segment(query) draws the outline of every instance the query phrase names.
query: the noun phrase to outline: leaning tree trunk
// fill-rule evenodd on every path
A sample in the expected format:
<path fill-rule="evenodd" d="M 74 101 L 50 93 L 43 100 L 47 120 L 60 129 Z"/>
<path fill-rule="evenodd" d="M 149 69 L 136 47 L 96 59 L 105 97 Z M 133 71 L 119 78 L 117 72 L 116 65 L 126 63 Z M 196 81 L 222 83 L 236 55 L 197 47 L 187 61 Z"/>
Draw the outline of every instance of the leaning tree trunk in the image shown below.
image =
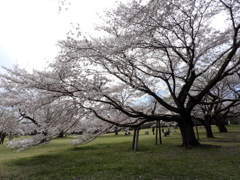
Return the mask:
<path fill-rule="evenodd" d="M 179 122 L 178 124 L 179 126 L 182 137 L 182 145 L 185 147 L 190 147 L 197 146 L 199 145 L 199 141 L 196 138 L 193 127 L 194 127 L 192 119 L 190 115 L 184 115 L 186 116 L 182 116 L 182 118 Z"/>

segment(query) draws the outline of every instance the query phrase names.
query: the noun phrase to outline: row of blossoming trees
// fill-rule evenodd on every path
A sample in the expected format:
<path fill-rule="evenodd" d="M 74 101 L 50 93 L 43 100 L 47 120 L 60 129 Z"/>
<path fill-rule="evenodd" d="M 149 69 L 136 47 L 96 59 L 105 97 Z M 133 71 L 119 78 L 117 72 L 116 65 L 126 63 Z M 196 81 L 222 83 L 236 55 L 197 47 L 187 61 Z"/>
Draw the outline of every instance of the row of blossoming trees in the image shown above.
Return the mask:
<path fill-rule="evenodd" d="M 177 122 L 182 136 L 182 143 L 185 147 L 200 145 L 193 130 L 194 122 L 199 121 L 205 126 L 208 137 L 213 137 L 210 124 L 214 121 L 223 132 L 224 130 L 224 120 L 230 116 L 238 116 L 239 97 L 240 39 L 240 0 L 155 0 L 145 1 L 135 0 L 127 4 L 120 3 L 117 8 L 106 13 L 106 23 L 98 28 L 99 37 L 92 37 L 76 32 L 81 36 L 71 37 L 59 42 L 61 50 L 53 63 L 45 71 L 34 71 L 30 73 L 21 68 L 5 69 L 7 73 L 1 74 L 1 106 L 18 114 L 17 119 L 31 122 L 37 132 L 33 138 L 22 142 L 17 145 L 24 146 L 43 143 L 71 130 L 95 128 L 94 133 L 87 133 L 98 135 L 106 131 L 113 126 L 137 128 L 146 122 L 157 121 Z M 222 28 L 215 27 L 220 16 L 222 20 Z M 83 140 L 89 140 L 94 136 L 90 136 Z"/>

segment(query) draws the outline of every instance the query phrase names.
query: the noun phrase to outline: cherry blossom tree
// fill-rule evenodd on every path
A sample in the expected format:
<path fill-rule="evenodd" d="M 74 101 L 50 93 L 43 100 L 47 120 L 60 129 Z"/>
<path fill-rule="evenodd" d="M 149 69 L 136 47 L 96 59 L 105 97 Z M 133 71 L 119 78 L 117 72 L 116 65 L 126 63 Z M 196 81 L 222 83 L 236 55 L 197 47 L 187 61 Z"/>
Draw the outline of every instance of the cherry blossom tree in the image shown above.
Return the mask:
<path fill-rule="evenodd" d="M 79 101 L 83 100 L 80 95 L 76 96 L 70 96 L 72 91 L 64 90 L 65 87 L 60 84 L 61 81 L 59 76 L 55 77 L 53 72 L 39 72 L 29 73 L 21 68 L 16 67 L 12 70 L 6 68 L 7 73 L 1 75 L 1 90 L 0 94 L 1 100 L 1 105 L 12 110 L 17 116 L 23 130 L 23 135 L 28 135 L 32 134 L 31 138 L 10 141 L 8 146 L 15 148 L 25 148 L 36 145 L 49 142 L 51 140 L 60 136 L 72 134 L 77 131 L 82 131 L 81 135 L 74 142 L 75 144 L 80 143 L 85 143 L 93 139 L 99 135 L 109 130 L 113 125 L 100 121 L 94 116 L 88 110 L 81 108 Z"/>
<path fill-rule="evenodd" d="M 236 74 L 235 76 L 230 76 L 226 78 L 217 84 L 216 84 L 214 88 L 213 87 L 202 100 L 202 101 L 199 105 L 195 107 L 194 111 L 194 115 L 196 119 L 202 123 L 206 130 L 206 134 L 208 138 L 214 137 L 213 134 L 211 127 L 212 124 L 216 124 L 220 132 L 227 132 L 227 129 L 225 125 L 227 124 L 227 120 L 228 118 L 240 116 L 238 112 L 236 112 L 236 108 L 239 107 L 240 101 L 240 96 L 238 88 L 239 88 L 239 78 Z"/>
<path fill-rule="evenodd" d="M 79 83 L 84 81 L 79 73 L 91 74 L 92 80 L 88 79 L 88 86 L 91 90 L 85 98 L 89 101 L 88 106 L 82 103 L 82 106 L 95 113 L 97 117 L 107 122 L 116 123 L 103 113 L 99 107 L 103 104 L 108 105 L 118 111 L 135 120 L 140 119 L 148 121 L 154 120 L 177 121 L 180 128 L 184 146 L 194 146 L 199 144 L 195 136 L 193 129 L 192 111 L 196 105 L 198 105 L 206 94 L 220 81 L 238 71 L 240 62 L 239 57 L 240 41 L 239 37 L 240 21 L 239 23 L 240 6 L 239 1 L 224 1 L 218 0 L 210 1 L 199 1 L 201 0 L 187 1 L 180 0 L 174 1 L 163 1 L 153 0 L 146 3 L 141 3 L 141 1 L 133 1 L 128 4 L 120 4 L 118 8 L 108 13 L 106 24 L 98 28 L 104 35 L 100 38 L 89 38 L 83 37 L 80 39 L 69 38 L 61 43 L 62 51 L 58 58 L 58 62 L 62 67 L 69 68 L 72 73 L 78 74 L 70 78 Z M 171 113 L 171 115 L 165 113 L 161 114 L 152 114 L 143 109 L 139 110 L 127 103 L 123 103 L 120 98 L 119 93 L 109 92 L 109 88 L 114 86 L 118 88 L 120 87 L 128 93 L 138 97 L 146 94 L 155 99 L 157 103 Z M 213 28 L 212 23 L 219 14 L 224 14 L 225 20 L 225 28 L 220 30 Z M 195 87 L 202 81 L 204 75 L 209 73 L 211 71 L 211 76 L 201 89 L 196 91 Z M 162 90 L 170 95 L 170 101 L 167 101 L 159 95 Z"/>
<path fill-rule="evenodd" d="M 0 144 L 3 144 L 6 137 L 9 137 L 10 139 L 14 136 L 16 135 L 20 135 L 21 134 L 21 130 L 17 122 L 16 116 L 15 116 L 14 112 L 9 110 L 2 107 L 0 109 Z"/>
<path fill-rule="evenodd" d="M 61 51 L 55 62 L 51 64 L 48 71 L 29 73 L 19 69 L 8 70 L 8 75 L 2 75 L 3 83 L 11 82 L 8 89 L 13 89 L 21 95 L 29 91 L 34 94 L 31 99 L 36 98 L 35 104 L 42 106 L 42 101 L 56 105 L 65 101 L 70 101 L 70 107 L 74 106 L 79 117 L 88 113 L 103 121 L 119 127 L 138 127 L 146 122 L 153 121 L 173 121 L 177 122 L 181 132 L 183 145 L 187 147 L 200 145 L 193 130 L 193 110 L 211 90 L 216 84 L 239 71 L 240 65 L 240 17 L 240 3 L 236 0 L 168 0 L 164 1 L 154 0 L 145 2 L 135 0 L 127 4 L 121 4 L 114 10 L 107 13 L 106 24 L 98 28 L 101 33 L 101 37 L 93 38 L 83 35 L 77 38 L 69 37 L 65 40 L 60 42 Z M 225 28 L 217 29 L 211 24 L 220 15 L 225 15 Z M 155 106 L 148 105 L 149 97 L 160 107 L 161 111 L 155 111 Z M 32 105 L 20 109 L 32 113 Z M 210 74 L 208 81 L 204 81 L 204 77 Z"/>

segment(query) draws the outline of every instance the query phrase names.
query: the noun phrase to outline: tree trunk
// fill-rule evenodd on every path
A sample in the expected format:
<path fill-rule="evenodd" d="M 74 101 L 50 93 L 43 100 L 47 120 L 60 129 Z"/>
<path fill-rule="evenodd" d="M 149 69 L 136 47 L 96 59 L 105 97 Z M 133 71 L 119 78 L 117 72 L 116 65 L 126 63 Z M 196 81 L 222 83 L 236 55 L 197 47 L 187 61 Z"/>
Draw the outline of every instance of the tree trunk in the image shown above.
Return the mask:
<path fill-rule="evenodd" d="M 155 127 L 152 127 L 152 132 L 154 136 L 155 134 Z"/>
<path fill-rule="evenodd" d="M 198 129 L 198 125 L 195 125 L 195 128 L 197 136 L 197 139 L 199 142 L 200 138 Z"/>
<path fill-rule="evenodd" d="M 137 128 L 136 137 L 136 139 L 134 151 L 137 151 L 139 146 L 138 147 L 139 141 L 139 128 Z"/>
<path fill-rule="evenodd" d="M 156 121 L 156 128 L 155 139 L 155 143 L 157 146 L 158 142 L 158 135 L 159 131 L 157 130 L 159 129 L 158 126 L 158 121 Z"/>
<path fill-rule="evenodd" d="M 155 143 L 156 145 L 161 144 L 162 144 L 161 128 L 161 126 L 160 121 L 156 121 L 156 128 L 155 139 Z"/>
<path fill-rule="evenodd" d="M 162 144 L 162 140 L 161 131 L 161 124 L 159 120 L 158 124 L 159 122 L 159 143 Z"/>
<path fill-rule="evenodd" d="M 214 138 L 213 132 L 212 131 L 211 124 L 207 124 L 205 125 L 204 125 L 206 132 L 207 139 L 208 138 Z"/>
<path fill-rule="evenodd" d="M 5 133 L 0 133 L 0 144 L 3 144 L 5 139 L 6 135 Z"/>
<path fill-rule="evenodd" d="M 138 146 L 139 143 L 139 132 L 140 128 L 138 127 L 133 129 L 135 130 L 134 131 L 132 145 L 132 150 L 136 152 L 138 149 L 139 144 Z"/>
<path fill-rule="evenodd" d="M 216 124 L 216 126 L 217 126 L 220 133 L 227 133 L 228 131 L 225 124 Z"/>
<path fill-rule="evenodd" d="M 226 129 L 226 124 L 224 119 L 220 117 L 216 117 L 215 121 L 216 125 L 217 126 L 220 133 L 224 133 L 228 132 L 227 127 Z"/>
<path fill-rule="evenodd" d="M 58 138 L 63 138 L 64 136 L 64 131 L 61 131 L 58 136 Z"/>
<path fill-rule="evenodd" d="M 204 121 L 203 124 L 206 131 L 206 137 L 209 138 L 214 138 L 214 137 L 211 125 L 212 123 L 211 117 L 207 115 L 204 117 Z"/>
<path fill-rule="evenodd" d="M 118 135 L 118 131 L 119 132 L 117 127 L 115 127 L 114 130 L 115 135 Z"/>
<path fill-rule="evenodd" d="M 199 141 L 196 138 L 193 127 L 193 123 L 192 119 L 190 115 L 186 116 L 182 116 L 182 120 L 178 123 L 180 128 L 180 130 L 182 137 L 182 144 L 183 146 L 188 148 L 189 147 L 197 146 L 199 145 Z"/>
<path fill-rule="evenodd" d="M 132 147 L 133 152 L 134 151 L 136 138 L 136 128 L 134 128 L 133 133 Z"/>

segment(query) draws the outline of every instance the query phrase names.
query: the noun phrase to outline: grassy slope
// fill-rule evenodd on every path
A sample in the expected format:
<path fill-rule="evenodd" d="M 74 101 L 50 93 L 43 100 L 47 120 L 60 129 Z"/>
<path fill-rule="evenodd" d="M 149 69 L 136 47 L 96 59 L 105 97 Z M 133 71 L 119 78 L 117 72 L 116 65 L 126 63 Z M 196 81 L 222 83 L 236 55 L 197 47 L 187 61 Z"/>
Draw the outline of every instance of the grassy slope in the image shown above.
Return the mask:
<path fill-rule="evenodd" d="M 77 146 L 73 146 L 69 143 L 71 138 L 58 139 L 48 144 L 32 148 L 28 150 L 20 152 L 16 152 L 8 149 L 0 145 L 0 180 L 61 180 L 96 179 L 100 180 L 113 179 L 165 179 L 178 180 L 182 179 L 186 180 L 195 179 L 214 179 L 218 180 L 225 179 L 240 179 L 240 127 L 232 127 L 230 133 L 224 134 L 216 134 L 217 138 L 209 140 L 203 138 L 204 134 L 201 134 L 201 142 L 204 144 L 210 144 L 216 146 L 208 146 L 191 149 L 185 149 L 178 146 L 181 141 L 177 132 L 169 137 L 163 139 L 164 145 L 154 145 L 154 137 L 151 135 L 141 135 L 140 140 L 140 151 L 135 153 L 130 150 L 131 142 L 131 136 L 104 136 L 87 145 Z"/>

